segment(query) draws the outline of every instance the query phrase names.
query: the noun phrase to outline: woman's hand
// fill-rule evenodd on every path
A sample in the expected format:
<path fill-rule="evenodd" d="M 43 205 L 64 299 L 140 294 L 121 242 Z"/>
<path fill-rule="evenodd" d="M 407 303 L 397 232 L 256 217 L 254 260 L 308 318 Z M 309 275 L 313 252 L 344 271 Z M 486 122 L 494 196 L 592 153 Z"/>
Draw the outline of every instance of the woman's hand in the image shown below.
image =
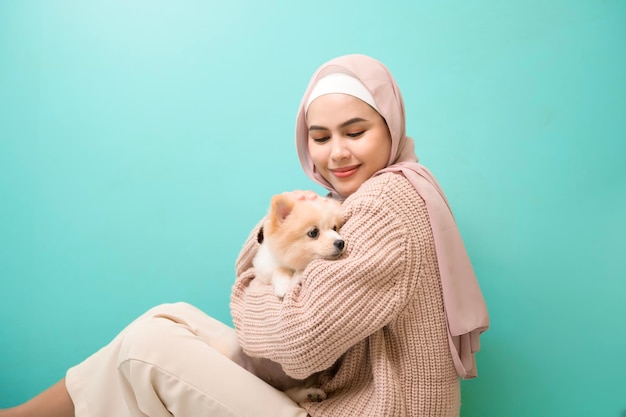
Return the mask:
<path fill-rule="evenodd" d="M 293 190 L 295 191 L 283 192 L 282 194 L 293 200 L 313 200 L 318 199 L 319 195 L 313 191 L 307 190 Z"/>

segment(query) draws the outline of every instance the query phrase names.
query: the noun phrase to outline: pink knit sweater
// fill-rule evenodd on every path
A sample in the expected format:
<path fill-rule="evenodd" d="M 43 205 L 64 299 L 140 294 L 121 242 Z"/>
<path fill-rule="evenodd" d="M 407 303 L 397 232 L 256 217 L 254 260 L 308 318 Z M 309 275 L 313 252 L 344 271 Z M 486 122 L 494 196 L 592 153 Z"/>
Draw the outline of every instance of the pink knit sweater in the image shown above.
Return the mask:
<path fill-rule="evenodd" d="M 346 242 L 346 254 L 337 261 L 316 260 L 305 270 L 301 287 L 287 294 L 282 301 L 275 296 L 270 286 L 255 283 L 252 260 L 258 246 L 254 230 L 244 245 L 236 265 L 237 278 L 231 298 L 232 315 L 242 347 L 249 355 L 268 358 L 281 364 L 286 373 L 296 378 L 304 378 L 315 372 L 327 370 L 322 388 L 328 393 L 328 400 L 303 405 L 312 417 L 345 417 L 458 416 L 460 408 L 460 384 L 449 350 L 439 275 L 432 234 L 425 205 L 411 184 L 401 174 L 387 173 L 370 179 L 345 201 L 346 222 L 340 231 Z"/>

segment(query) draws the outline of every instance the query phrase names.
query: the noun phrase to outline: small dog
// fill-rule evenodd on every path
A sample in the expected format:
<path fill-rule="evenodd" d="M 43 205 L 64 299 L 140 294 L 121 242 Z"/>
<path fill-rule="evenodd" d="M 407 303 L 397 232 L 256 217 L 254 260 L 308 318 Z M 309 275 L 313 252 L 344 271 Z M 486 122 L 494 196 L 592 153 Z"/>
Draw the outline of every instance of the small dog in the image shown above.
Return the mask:
<path fill-rule="evenodd" d="M 294 200 L 283 194 L 272 197 L 270 208 L 257 237 L 260 246 L 253 262 L 257 279 L 262 283 L 272 285 L 275 293 L 278 297 L 283 298 L 291 287 L 299 284 L 302 272 L 310 262 L 316 259 L 333 259 L 338 257 L 344 252 L 345 242 L 338 232 L 343 223 L 343 211 L 340 203 L 331 199 L 319 197 L 312 200 Z M 326 393 L 318 387 L 320 374 L 316 373 L 304 380 L 295 379 L 286 375 L 279 364 L 265 358 L 251 357 L 244 353 L 238 342 L 235 331 L 218 336 L 210 342 L 212 346 L 237 364 L 288 395 L 293 401 L 299 404 L 308 401 L 321 401 L 326 399 Z"/>
<path fill-rule="evenodd" d="M 335 259 L 344 252 L 345 242 L 338 232 L 343 223 L 343 212 L 341 204 L 334 200 L 319 197 L 313 200 L 294 200 L 282 194 L 272 197 L 269 212 L 259 232 L 257 239 L 260 244 L 257 254 L 253 260 L 256 276 L 261 282 L 273 285 L 276 296 L 283 298 L 291 287 L 299 284 L 302 272 L 309 263 L 316 259 Z M 304 380 L 298 380 L 287 376 L 279 365 L 266 359 L 248 357 L 243 359 L 243 366 L 252 371 L 267 382 L 286 393 L 296 404 L 308 401 L 321 401 L 326 399 L 326 393 L 316 386 L 319 374 L 315 374 Z"/>
<path fill-rule="evenodd" d="M 320 197 L 312 200 L 295 200 L 281 194 L 273 196 L 267 217 L 260 230 L 257 240 L 261 244 L 253 261 L 257 279 L 265 283 L 273 285 L 275 294 L 282 299 L 290 287 L 299 283 L 301 274 L 309 263 L 316 259 L 335 259 L 343 253 L 345 242 L 338 232 L 343 223 L 343 213 L 341 204 L 335 200 Z"/>

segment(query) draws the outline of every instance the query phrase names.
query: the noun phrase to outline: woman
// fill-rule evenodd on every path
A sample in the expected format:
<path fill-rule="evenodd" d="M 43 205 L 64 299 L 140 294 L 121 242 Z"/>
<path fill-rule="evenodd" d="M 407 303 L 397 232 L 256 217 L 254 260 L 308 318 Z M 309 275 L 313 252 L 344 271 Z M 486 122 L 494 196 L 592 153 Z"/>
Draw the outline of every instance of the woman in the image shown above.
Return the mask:
<path fill-rule="evenodd" d="M 251 264 L 258 245 L 254 229 L 236 260 L 237 279 L 232 291 L 231 310 L 239 342 L 245 353 L 274 360 L 292 377 L 303 378 L 320 371 L 322 388 L 329 395 L 325 401 L 296 404 L 213 349 L 233 330 L 186 304 L 160 305 L 130 324 L 110 344 L 68 372 L 66 378 L 25 405 L 0 413 L 2 417 L 13 415 L 222 416 L 458 416 L 460 408 L 460 378 L 476 377 L 474 354 L 478 349 L 479 334 L 488 328 L 489 319 L 484 301 L 462 242 L 443 193 L 429 171 L 417 163 L 412 140 L 406 136 L 403 99 L 393 78 L 383 63 L 364 55 L 347 55 L 327 62 L 314 74 L 302 100 L 297 120 L 296 141 L 300 161 L 308 176 L 328 189 L 332 196 L 343 201 L 346 222 L 341 231 L 346 243 L 345 253 L 338 261 L 316 260 L 303 273 L 302 284 L 278 300 L 269 286 L 256 284 Z M 293 198 L 316 198 L 310 193 L 293 193 Z"/>

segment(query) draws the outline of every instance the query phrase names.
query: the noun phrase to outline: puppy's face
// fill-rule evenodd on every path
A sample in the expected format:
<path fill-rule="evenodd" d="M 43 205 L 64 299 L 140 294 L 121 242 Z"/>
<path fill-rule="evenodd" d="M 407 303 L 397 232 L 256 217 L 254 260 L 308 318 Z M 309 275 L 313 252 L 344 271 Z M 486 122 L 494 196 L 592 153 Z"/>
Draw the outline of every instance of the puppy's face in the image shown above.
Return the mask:
<path fill-rule="evenodd" d="M 297 271 L 303 270 L 309 262 L 315 259 L 331 259 L 339 256 L 343 252 L 344 242 L 338 231 L 343 223 L 343 212 L 340 202 L 325 198 L 318 198 L 314 200 L 299 200 L 295 201 L 283 195 L 277 195 L 272 198 L 270 211 L 263 232 L 265 240 L 274 254 L 284 266 Z"/>

